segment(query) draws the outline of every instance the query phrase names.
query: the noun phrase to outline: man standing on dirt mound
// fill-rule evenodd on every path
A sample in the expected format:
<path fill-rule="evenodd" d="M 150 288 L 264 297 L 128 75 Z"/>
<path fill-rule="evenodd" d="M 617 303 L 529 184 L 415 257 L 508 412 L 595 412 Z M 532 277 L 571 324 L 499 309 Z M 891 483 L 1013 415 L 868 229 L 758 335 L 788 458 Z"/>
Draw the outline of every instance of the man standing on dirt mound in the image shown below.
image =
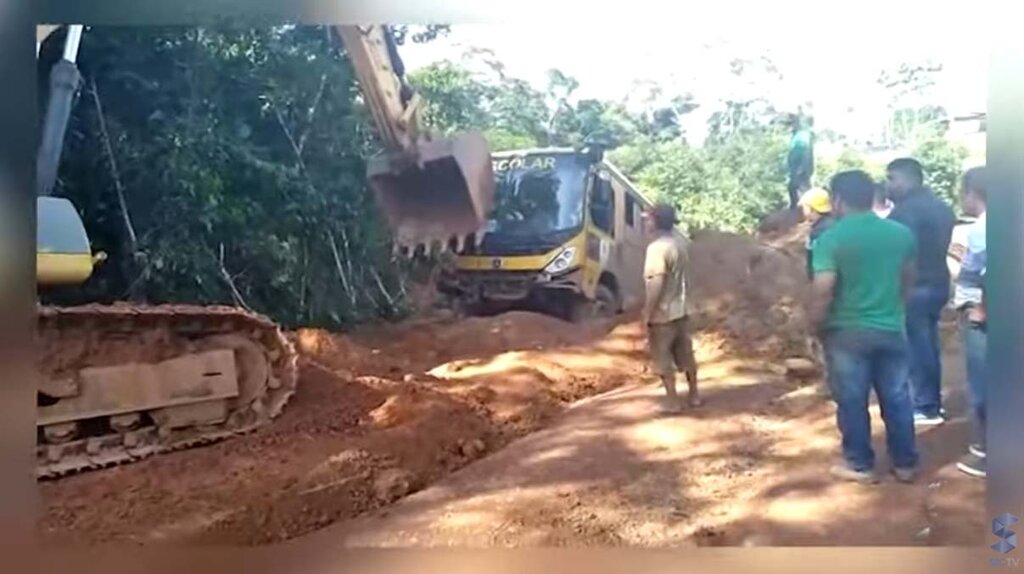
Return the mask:
<path fill-rule="evenodd" d="M 653 238 L 647 248 L 644 269 L 646 296 L 641 323 L 646 331 L 654 369 L 662 380 L 667 396 L 666 412 L 672 414 L 680 412 L 681 406 L 676 390 L 676 376 L 679 371 L 685 373 L 688 385 L 688 402 L 691 407 L 701 406 L 697 385 L 697 367 L 688 322 L 688 308 L 686 272 L 687 259 L 687 247 L 682 236 L 674 229 L 677 222 L 675 208 L 666 204 L 656 204 L 645 216 L 645 221 Z"/>
<path fill-rule="evenodd" d="M 919 246 L 916 261 L 916 280 L 907 303 L 906 329 L 911 352 L 910 379 L 915 407 L 915 424 L 919 426 L 932 426 L 944 423 L 944 411 L 942 407 L 939 321 L 941 313 L 950 297 L 950 275 L 947 259 L 948 251 L 956 218 L 952 208 L 924 187 L 922 165 L 914 159 L 904 158 L 892 161 L 887 168 L 887 188 L 895 206 L 887 219 L 906 225 L 913 233 Z"/>
<path fill-rule="evenodd" d="M 893 475 L 901 482 L 913 482 L 919 460 L 913 421 L 913 408 L 907 376 L 909 366 L 908 347 L 905 331 L 905 297 L 913 281 L 916 242 L 913 235 L 905 226 L 878 217 L 872 210 L 875 184 L 867 173 L 856 170 L 839 173 L 831 181 L 832 208 L 838 220 L 818 241 L 812 254 L 814 274 L 810 317 L 824 341 L 828 383 L 837 408 L 837 422 L 841 436 L 844 463 L 834 466 L 830 472 L 837 478 L 865 483 L 877 482 L 871 438 L 869 404 L 870 390 L 874 387 L 881 409 Z"/>
<path fill-rule="evenodd" d="M 788 193 L 791 210 L 797 210 L 801 193 L 810 189 L 814 167 L 813 136 L 812 129 L 813 121 L 810 117 L 805 118 L 800 114 L 794 114 L 791 118 L 792 135 L 787 159 L 788 175 Z"/>

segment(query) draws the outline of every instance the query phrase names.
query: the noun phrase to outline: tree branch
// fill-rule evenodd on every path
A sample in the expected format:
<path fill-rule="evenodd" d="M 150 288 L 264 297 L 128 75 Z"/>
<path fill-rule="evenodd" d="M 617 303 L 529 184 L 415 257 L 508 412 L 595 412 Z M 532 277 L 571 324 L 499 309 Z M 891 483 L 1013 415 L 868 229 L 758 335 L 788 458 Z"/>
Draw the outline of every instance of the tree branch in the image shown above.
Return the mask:
<path fill-rule="evenodd" d="M 327 82 L 327 73 L 322 73 L 319 88 L 310 108 L 307 115 L 306 126 L 299 138 L 296 153 L 301 156 L 309 133 L 312 129 L 315 115 L 325 90 Z"/>
<path fill-rule="evenodd" d="M 344 269 L 333 234 L 327 229 L 326 233 L 328 237 L 335 264 L 336 270 L 343 287 L 348 295 L 353 306 L 356 304 L 356 297 L 349 280 L 345 274 Z"/>
<path fill-rule="evenodd" d="M 219 258 L 215 258 L 218 264 L 221 276 L 230 289 L 236 304 L 249 311 L 253 310 L 247 303 L 237 288 L 232 277 L 227 270 L 224 264 L 224 246 L 222 242 L 219 246 Z"/>
<path fill-rule="evenodd" d="M 370 267 L 371 274 L 375 280 L 379 289 L 386 299 L 388 303 L 392 310 L 396 309 L 395 301 L 391 294 L 387 291 L 379 274 L 375 267 Z"/>
<path fill-rule="evenodd" d="M 291 131 L 288 127 L 283 117 L 277 104 L 272 98 L 268 98 L 274 111 L 278 123 L 290 144 L 295 155 L 296 160 L 296 164 L 307 180 L 307 184 L 309 184 L 309 176 L 303 159 L 301 150 Z"/>
<path fill-rule="evenodd" d="M 130 240 L 133 253 L 138 251 L 138 240 L 128 211 L 124 193 L 124 188 L 118 171 L 116 159 L 114 155 L 97 86 L 94 77 L 90 77 L 90 89 L 97 115 L 101 138 L 115 188 L 123 221 Z"/>

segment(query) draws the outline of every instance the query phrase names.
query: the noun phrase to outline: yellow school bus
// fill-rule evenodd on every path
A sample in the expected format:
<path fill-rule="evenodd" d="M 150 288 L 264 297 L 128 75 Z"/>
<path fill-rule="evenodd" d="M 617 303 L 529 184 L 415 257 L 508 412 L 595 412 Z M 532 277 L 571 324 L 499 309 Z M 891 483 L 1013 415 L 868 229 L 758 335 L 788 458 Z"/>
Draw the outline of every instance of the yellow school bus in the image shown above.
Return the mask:
<path fill-rule="evenodd" d="M 461 310 L 478 315 L 519 308 L 544 312 L 575 320 L 591 316 L 609 316 L 643 303 L 643 263 L 647 241 L 642 214 L 652 203 L 618 170 L 605 159 L 601 150 L 532 149 L 497 153 L 492 156 L 496 185 L 495 208 L 484 229 L 460 249 L 439 276 L 438 287 Z"/>

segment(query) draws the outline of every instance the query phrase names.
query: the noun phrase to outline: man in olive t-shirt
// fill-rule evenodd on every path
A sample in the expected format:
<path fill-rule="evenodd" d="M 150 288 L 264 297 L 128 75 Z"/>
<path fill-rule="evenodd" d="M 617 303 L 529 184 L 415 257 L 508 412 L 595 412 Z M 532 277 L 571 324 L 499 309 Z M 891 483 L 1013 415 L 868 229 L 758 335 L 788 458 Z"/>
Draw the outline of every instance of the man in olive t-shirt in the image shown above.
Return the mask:
<path fill-rule="evenodd" d="M 839 173 L 831 180 L 831 199 L 839 220 L 820 237 L 813 253 L 814 280 L 811 320 L 822 331 L 832 394 L 837 406 L 837 422 L 842 438 L 843 464 L 835 466 L 831 473 L 839 478 L 868 483 L 876 482 L 868 408 L 870 392 L 874 387 L 882 410 L 893 474 L 901 481 L 910 482 L 915 478 L 918 458 L 915 442 L 913 408 L 908 380 L 909 354 L 905 331 L 905 298 L 912 283 L 917 242 L 911 231 L 901 224 L 880 218 L 872 210 L 875 184 L 866 173 L 857 170 Z"/>
<path fill-rule="evenodd" d="M 674 207 L 664 204 L 657 204 L 646 216 L 649 228 L 654 236 L 646 251 L 644 270 L 646 297 L 643 313 L 642 322 L 647 332 L 650 353 L 654 367 L 662 381 L 667 395 L 667 412 L 676 413 L 681 409 L 677 395 L 675 379 L 677 372 L 684 372 L 688 383 L 688 401 L 690 406 L 696 407 L 701 405 L 697 387 L 697 369 L 687 317 L 689 304 L 686 279 L 687 247 L 682 236 L 675 230 L 676 216 Z"/>

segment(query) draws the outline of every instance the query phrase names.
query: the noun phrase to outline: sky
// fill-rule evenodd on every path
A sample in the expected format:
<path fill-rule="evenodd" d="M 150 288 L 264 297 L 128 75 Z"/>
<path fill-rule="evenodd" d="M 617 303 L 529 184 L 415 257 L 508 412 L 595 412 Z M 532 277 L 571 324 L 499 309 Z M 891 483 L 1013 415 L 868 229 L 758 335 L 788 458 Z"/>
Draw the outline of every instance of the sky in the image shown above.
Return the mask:
<path fill-rule="evenodd" d="M 943 7 L 941 3 L 906 0 L 846 2 L 749 2 L 722 0 L 698 6 L 682 2 L 630 0 L 628 13 L 588 9 L 575 2 L 564 8 L 531 1 L 509 11 L 501 24 L 488 17 L 477 23 L 454 24 L 448 37 L 423 45 L 407 44 L 401 48 L 404 61 L 413 70 L 439 60 L 457 60 L 471 47 L 490 49 L 510 73 L 544 88 L 546 71 L 554 67 L 580 81 L 576 96 L 618 100 L 643 93 L 638 82 L 657 83 L 667 95 L 692 92 L 703 105 L 686 127 L 699 131 L 719 100 L 731 93 L 765 95 L 783 109 L 811 100 L 817 129 L 829 127 L 858 138 L 866 138 L 885 119 L 887 99 L 875 81 L 882 70 L 902 63 L 936 62 L 943 65 L 931 98 L 955 115 L 985 111 L 990 44 L 986 27 L 970 21 L 970 12 L 979 15 L 986 0 L 971 2 L 971 10 Z M 781 81 L 757 79 L 744 86 L 729 74 L 729 61 L 737 57 L 753 59 L 768 55 L 783 77 Z"/>

